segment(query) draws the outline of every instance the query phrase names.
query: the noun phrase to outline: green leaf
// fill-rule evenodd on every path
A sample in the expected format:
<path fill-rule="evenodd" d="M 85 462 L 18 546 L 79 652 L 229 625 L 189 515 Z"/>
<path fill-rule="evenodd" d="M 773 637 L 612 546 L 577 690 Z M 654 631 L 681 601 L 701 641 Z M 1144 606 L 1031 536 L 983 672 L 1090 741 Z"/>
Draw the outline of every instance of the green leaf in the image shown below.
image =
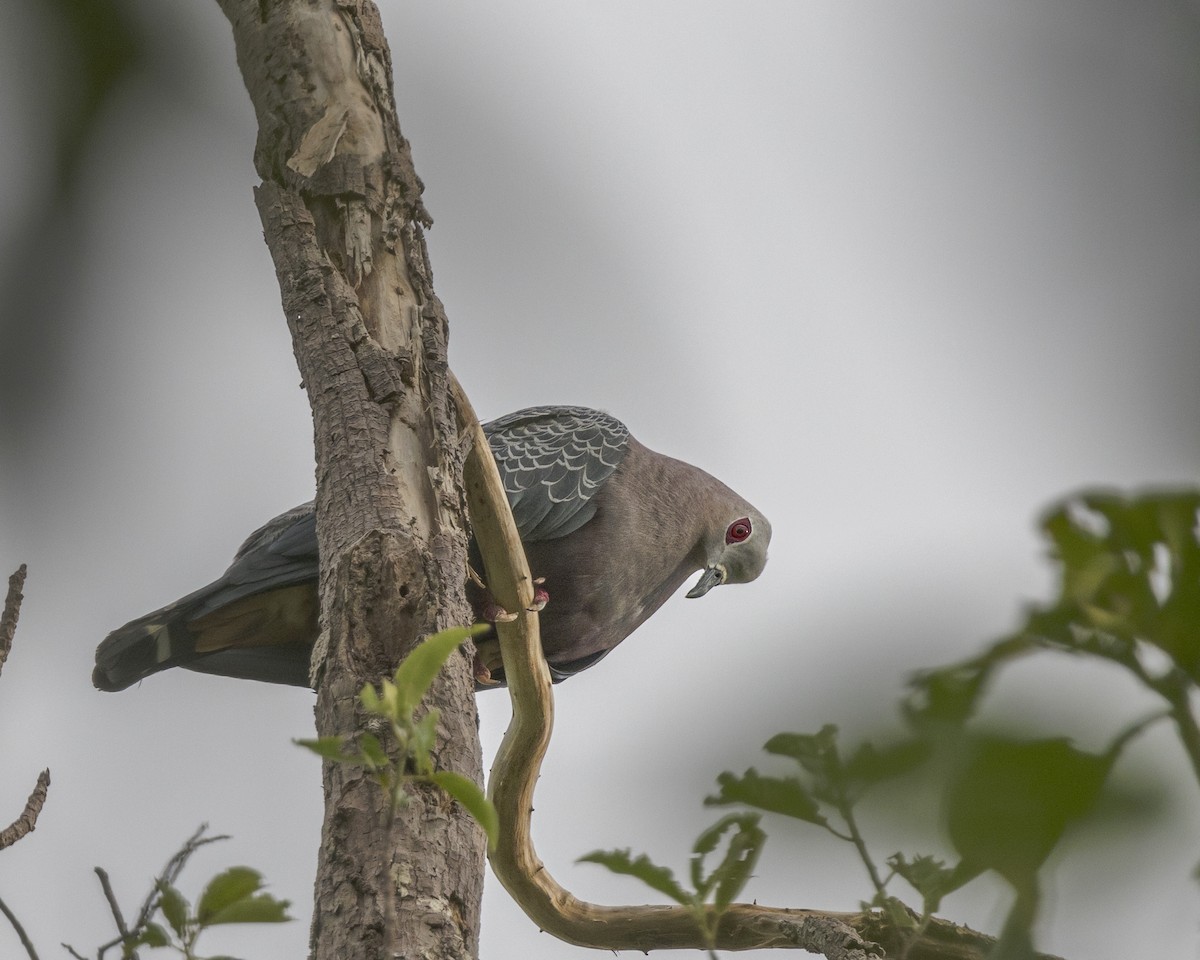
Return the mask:
<path fill-rule="evenodd" d="M 956 871 L 946 867 L 942 861 L 928 855 L 920 855 L 910 861 L 901 853 L 897 853 L 887 859 L 889 866 L 915 889 L 922 898 L 925 912 L 931 914 L 938 910 L 942 899 L 959 886 Z"/>
<path fill-rule="evenodd" d="M 730 772 L 721 773 L 717 779 L 720 790 L 719 795 L 707 797 L 704 802 L 707 806 L 742 803 L 770 812 L 777 813 L 826 827 L 829 823 L 820 810 L 818 805 L 798 779 L 762 776 L 753 768 L 749 768 L 740 778 Z"/>
<path fill-rule="evenodd" d="M 352 759 L 345 752 L 345 738 L 341 736 L 328 736 L 314 739 L 293 739 L 293 743 L 315 753 L 324 759 L 336 762 L 346 762 Z"/>
<path fill-rule="evenodd" d="M 605 851 L 597 850 L 580 857 L 576 862 L 590 862 L 602 865 L 614 873 L 636 877 L 648 886 L 684 906 L 693 907 L 696 901 L 676 881 L 670 869 L 656 865 L 643 853 L 633 860 L 630 849 Z"/>
<path fill-rule="evenodd" d="M 398 689 L 393 681 L 385 678 L 380 685 L 380 700 L 379 713 L 383 716 L 399 722 L 406 721 L 413 707 L 403 702 Z"/>
<path fill-rule="evenodd" d="M 1036 873 L 1059 841 L 1067 825 L 1087 813 L 1095 801 L 1115 757 L 1093 755 L 1077 750 L 1064 739 L 1022 740 L 991 737 L 978 739 L 969 747 L 967 757 L 948 787 L 946 801 L 947 826 L 953 843 L 967 865 L 977 869 L 994 869 L 1020 892 L 1034 889 Z"/>
<path fill-rule="evenodd" d="M 451 628 L 428 637 L 413 649 L 396 670 L 394 680 L 401 708 L 410 713 L 418 705 L 449 656 L 466 640 L 489 629 L 489 625 L 477 624 L 470 627 Z"/>
<path fill-rule="evenodd" d="M 366 712 L 375 715 L 381 715 L 385 714 L 382 701 L 378 692 L 373 684 L 368 683 L 359 691 L 359 700 Z"/>
<path fill-rule="evenodd" d="M 1128 497 L 1114 492 L 1094 492 L 1085 495 L 1081 498 L 1086 507 L 1103 516 L 1108 524 L 1108 532 L 1103 538 L 1108 545 L 1122 551 L 1131 551 L 1144 560 L 1151 558 L 1154 544 L 1161 539 L 1158 504 L 1155 497 Z"/>
<path fill-rule="evenodd" d="M 1200 544 L 1197 540 L 1197 511 L 1200 495 L 1194 488 L 1127 496 L 1106 491 L 1091 491 L 1076 495 L 1049 515 L 1043 525 L 1062 563 L 1060 609 L 1067 626 L 1048 636 L 1065 649 L 1093 654 L 1128 664 L 1135 655 L 1134 644 L 1144 641 L 1163 649 L 1193 680 L 1200 679 L 1200 631 L 1194 626 L 1200 619 Z M 1037 632 L 1031 617 L 1030 632 Z"/>
<path fill-rule="evenodd" d="M 409 754 L 418 773 L 427 774 L 431 773 L 433 766 L 431 756 L 436 744 L 437 725 L 439 718 L 439 711 L 435 708 L 430 710 L 420 719 L 411 726 Z"/>
<path fill-rule="evenodd" d="M 202 925 L 211 922 L 211 918 L 232 904 L 257 892 L 263 885 L 262 876 L 257 870 L 243 866 L 234 866 L 210 879 L 197 904 L 197 919 Z"/>
<path fill-rule="evenodd" d="M 209 917 L 205 925 L 209 926 L 238 923 L 273 923 L 293 920 L 286 912 L 291 903 L 286 900 L 278 900 L 266 892 L 254 895 L 247 896 L 230 903 Z"/>
<path fill-rule="evenodd" d="M 902 930 L 914 930 L 918 925 L 908 907 L 898 898 L 890 896 L 881 897 L 877 896 L 874 905 L 880 907 L 892 925 Z"/>
<path fill-rule="evenodd" d="M 992 662 L 973 662 L 920 673 L 910 681 L 913 690 L 904 704 L 905 717 L 919 729 L 926 727 L 930 724 L 947 725 L 962 724 L 973 715 L 989 680 L 993 666 Z"/>
<path fill-rule="evenodd" d="M 817 776 L 824 776 L 829 773 L 831 762 L 836 764 L 836 738 L 838 730 L 837 725 L 827 724 L 816 734 L 781 733 L 773 737 L 762 748 L 769 753 L 790 757 L 795 760 L 808 772 Z"/>
<path fill-rule="evenodd" d="M 188 902 L 176 888 L 163 882 L 159 882 L 159 907 L 172 929 L 180 938 L 184 938 L 187 925 L 189 906 Z"/>
<path fill-rule="evenodd" d="M 153 922 L 147 922 L 142 928 L 136 938 L 132 941 L 131 946 L 145 946 L 153 948 L 166 947 L 171 944 L 170 936 L 161 925 Z"/>
<path fill-rule="evenodd" d="M 694 844 L 691 865 L 692 880 L 701 899 L 706 899 L 709 893 L 715 890 L 713 901 L 719 912 L 723 911 L 738 895 L 751 875 L 767 838 L 759 825 L 760 819 L 757 814 L 742 813 L 728 815 L 702 832 Z M 704 861 L 730 829 L 734 830 L 721 863 L 708 875 L 704 876 Z"/>
<path fill-rule="evenodd" d="M 428 779 L 461 804 L 466 811 L 481 825 L 487 837 L 489 850 L 494 850 L 498 841 L 500 825 L 497 812 L 482 790 L 473 780 L 453 771 L 438 771 L 429 775 Z"/>
<path fill-rule="evenodd" d="M 357 740 L 363 766 L 370 770 L 382 769 L 390 764 L 390 759 L 377 737 L 370 733 L 362 733 Z"/>
<path fill-rule="evenodd" d="M 929 759 L 932 747 L 926 740 L 912 740 L 877 748 L 868 742 L 862 744 L 845 764 L 846 779 L 865 785 L 873 784 L 898 777 L 908 773 Z"/>

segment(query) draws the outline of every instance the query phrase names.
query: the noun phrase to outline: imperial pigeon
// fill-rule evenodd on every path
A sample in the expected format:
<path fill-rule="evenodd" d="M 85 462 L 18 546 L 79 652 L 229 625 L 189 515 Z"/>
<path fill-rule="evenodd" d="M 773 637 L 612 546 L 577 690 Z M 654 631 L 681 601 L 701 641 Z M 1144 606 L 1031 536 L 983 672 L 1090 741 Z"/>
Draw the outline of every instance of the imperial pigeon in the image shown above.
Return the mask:
<path fill-rule="evenodd" d="M 701 575 L 686 596 L 701 597 L 720 584 L 753 581 L 764 568 L 771 531 L 768 521 L 753 506 L 703 470 L 648 449 L 631 436 L 624 424 L 607 414 L 583 407 L 549 406 L 524 409 L 482 425 L 500 473 L 533 576 L 538 579 L 542 646 L 555 683 L 594 665 L 645 621 L 697 570 Z M 100 690 L 118 691 L 168 667 L 307 687 L 311 651 L 318 632 L 318 551 L 314 505 L 310 501 L 279 516 L 249 535 L 220 579 L 114 631 L 97 648 L 93 681 Z M 485 638 L 477 644 L 476 677 L 478 688 L 503 683 L 503 670 L 496 643 Z M 467 585 L 477 618 L 495 620 L 500 612 L 485 590 Z M 469 550 L 473 569 L 481 570 L 474 542 Z"/>

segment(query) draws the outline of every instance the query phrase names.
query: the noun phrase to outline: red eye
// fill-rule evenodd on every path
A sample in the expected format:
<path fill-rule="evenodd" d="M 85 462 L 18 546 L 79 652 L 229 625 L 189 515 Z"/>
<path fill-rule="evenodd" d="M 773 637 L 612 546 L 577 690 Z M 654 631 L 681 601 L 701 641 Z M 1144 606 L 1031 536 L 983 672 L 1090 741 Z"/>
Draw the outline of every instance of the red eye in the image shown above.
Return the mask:
<path fill-rule="evenodd" d="M 752 531 L 750 520 L 747 518 L 742 518 L 733 522 L 727 530 L 725 539 L 727 544 L 738 543 L 746 540 L 750 535 Z"/>

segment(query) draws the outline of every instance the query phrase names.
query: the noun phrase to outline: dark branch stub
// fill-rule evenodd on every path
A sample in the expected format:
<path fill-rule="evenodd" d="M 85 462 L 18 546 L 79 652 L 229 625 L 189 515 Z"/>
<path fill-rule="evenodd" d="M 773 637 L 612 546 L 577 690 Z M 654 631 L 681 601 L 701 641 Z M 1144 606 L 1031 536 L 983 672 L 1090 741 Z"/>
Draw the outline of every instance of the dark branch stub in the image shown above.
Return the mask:
<path fill-rule="evenodd" d="M 41 772 L 21 814 L 17 819 L 0 833 L 0 850 L 7 848 L 35 829 L 36 823 L 46 798 L 51 774 L 47 768 Z"/>
<path fill-rule="evenodd" d="M 0 616 L 0 671 L 2 671 L 10 651 L 19 614 L 20 607 L 23 596 L 22 591 L 26 577 L 27 569 L 25 564 L 21 564 L 17 571 L 10 576 L 7 593 L 2 616 Z"/>

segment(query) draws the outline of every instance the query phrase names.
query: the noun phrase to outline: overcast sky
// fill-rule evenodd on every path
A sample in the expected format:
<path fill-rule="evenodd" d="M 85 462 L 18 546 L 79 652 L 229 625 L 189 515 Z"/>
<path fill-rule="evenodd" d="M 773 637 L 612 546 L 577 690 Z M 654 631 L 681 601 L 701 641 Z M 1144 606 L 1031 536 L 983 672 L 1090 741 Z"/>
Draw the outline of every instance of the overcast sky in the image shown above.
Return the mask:
<path fill-rule="evenodd" d="M 556 733 L 538 790 L 534 839 L 552 874 L 584 899 L 640 902 L 641 887 L 574 859 L 595 847 L 629 846 L 683 869 L 693 836 L 716 816 L 700 804 L 718 772 L 762 763 L 761 744 L 778 730 L 814 731 L 828 721 L 860 734 L 891 720 L 906 671 L 974 653 L 1050 587 L 1035 518 L 1049 501 L 1083 485 L 1195 484 L 1199 468 L 1200 92 L 1195 8 L 1181 2 L 671 2 L 539 3 L 505 0 L 484 5 L 384 2 L 402 124 L 427 189 L 435 283 L 451 317 L 451 363 L 485 419 L 533 403 L 583 403 L 614 412 L 646 445 L 705 467 L 772 519 L 771 562 L 759 582 L 669 604 L 601 665 L 557 688 Z M 112 106 L 56 249 L 28 279 L 36 308 L 14 322 L 40 330 L 9 397 L 0 485 L 0 573 L 30 564 L 18 644 L 0 682 L 0 822 L 15 818 L 40 768 L 51 766 L 54 784 L 37 833 L 0 856 L 0 889 L 48 959 L 62 939 L 88 949 L 112 935 L 91 867 L 105 864 L 130 910 L 169 853 L 202 821 L 235 838 L 198 856 L 184 892 L 231 863 L 257 866 L 300 919 L 282 928 L 229 930 L 201 945 L 256 960 L 303 957 L 322 802 L 317 761 L 288 742 L 311 731 L 311 693 L 171 671 L 115 696 L 91 689 L 92 650 L 109 630 L 215 578 L 249 530 L 313 493 L 311 426 L 252 197 L 254 122 L 216 3 L 142 0 L 153 57 Z M 1200 957 L 1196 791 L 1166 730 L 1149 735 L 1121 766 L 1126 778 L 1166 777 L 1173 786 L 1159 818 L 1113 838 L 1080 837 L 1054 874 L 1038 945 L 1071 958 Z M 1150 705 L 1120 675 L 1044 659 L 1009 673 L 988 706 L 1095 748 Z M 0 40 L 0 210 L 5 250 L 19 243 L 10 226 L 36 214 L 48 126 L 31 93 L 48 34 L 29 4 Z M 772 843 L 746 895 L 769 904 L 852 910 L 870 888 L 851 855 L 811 832 L 771 821 Z M 489 879 L 482 956 L 561 960 L 594 955 L 542 935 Z M 982 881 L 944 903 L 945 915 L 994 932 L 1008 904 L 1002 887 Z M 881 817 L 864 825 L 880 853 L 938 847 L 933 807 L 922 839 Z M 486 762 L 507 723 L 504 693 L 479 697 Z M 0 957 L 16 956 L 16 940 L 0 926 Z"/>

